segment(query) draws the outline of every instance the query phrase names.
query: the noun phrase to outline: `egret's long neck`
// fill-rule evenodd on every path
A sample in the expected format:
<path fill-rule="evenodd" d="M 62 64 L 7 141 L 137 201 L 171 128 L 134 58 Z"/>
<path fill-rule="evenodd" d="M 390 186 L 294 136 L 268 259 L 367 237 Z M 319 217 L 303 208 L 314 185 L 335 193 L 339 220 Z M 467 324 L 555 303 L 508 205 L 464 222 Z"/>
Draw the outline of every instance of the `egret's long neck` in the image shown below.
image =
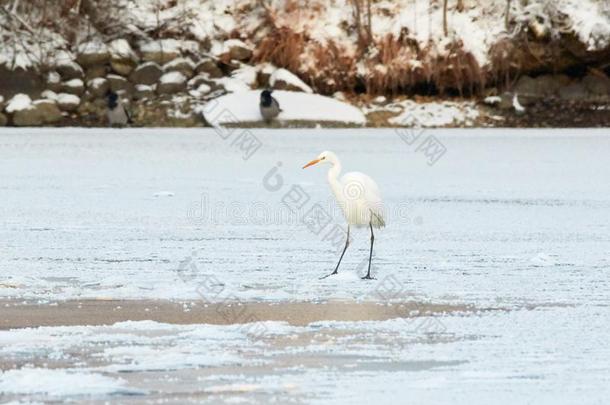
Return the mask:
<path fill-rule="evenodd" d="M 340 198 L 341 192 L 341 186 L 339 180 L 339 175 L 342 169 L 340 162 L 335 162 L 333 166 L 329 170 L 327 174 L 327 178 L 330 186 L 334 193 L 337 198 Z"/>

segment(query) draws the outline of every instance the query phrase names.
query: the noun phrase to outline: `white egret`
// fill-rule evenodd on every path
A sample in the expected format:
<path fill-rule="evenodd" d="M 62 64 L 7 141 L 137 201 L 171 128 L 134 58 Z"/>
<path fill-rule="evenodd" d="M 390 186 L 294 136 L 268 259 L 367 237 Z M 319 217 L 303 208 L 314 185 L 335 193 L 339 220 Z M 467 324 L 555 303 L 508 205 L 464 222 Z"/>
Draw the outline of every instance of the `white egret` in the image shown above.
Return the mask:
<path fill-rule="evenodd" d="M 324 151 L 315 159 L 306 164 L 303 169 L 319 163 L 332 165 L 327 174 L 328 182 L 336 200 L 341 209 L 348 224 L 346 241 L 345 246 L 335 269 L 332 273 L 322 278 L 337 274 L 342 259 L 350 243 L 350 226 L 361 227 L 368 226 L 371 232 L 368 271 L 364 279 L 371 279 L 371 263 L 373 250 L 374 236 L 373 228 L 381 228 L 385 226 L 383 215 L 383 204 L 377 184 L 368 176 L 359 172 L 350 172 L 345 174 L 339 179 L 342 166 L 337 156 L 333 152 Z"/>

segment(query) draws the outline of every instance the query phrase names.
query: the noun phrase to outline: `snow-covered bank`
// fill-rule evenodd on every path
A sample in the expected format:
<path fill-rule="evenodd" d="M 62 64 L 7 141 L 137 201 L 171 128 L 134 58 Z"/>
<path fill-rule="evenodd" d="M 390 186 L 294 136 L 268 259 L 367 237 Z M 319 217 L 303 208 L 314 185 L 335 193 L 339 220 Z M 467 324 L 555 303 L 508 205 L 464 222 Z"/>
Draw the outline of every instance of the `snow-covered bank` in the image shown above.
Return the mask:
<path fill-rule="evenodd" d="M 314 124 L 328 122 L 361 125 L 366 124 L 366 117 L 359 109 L 351 105 L 332 98 L 314 94 L 278 90 L 273 92 L 273 96 L 277 99 L 282 110 L 278 118 L 281 121 L 306 121 Z M 213 126 L 227 124 L 253 123 L 262 121 L 259 106 L 260 91 L 249 91 L 232 93 L 212 100 L 201 107 L 201 111 L 207 123 Z"/>

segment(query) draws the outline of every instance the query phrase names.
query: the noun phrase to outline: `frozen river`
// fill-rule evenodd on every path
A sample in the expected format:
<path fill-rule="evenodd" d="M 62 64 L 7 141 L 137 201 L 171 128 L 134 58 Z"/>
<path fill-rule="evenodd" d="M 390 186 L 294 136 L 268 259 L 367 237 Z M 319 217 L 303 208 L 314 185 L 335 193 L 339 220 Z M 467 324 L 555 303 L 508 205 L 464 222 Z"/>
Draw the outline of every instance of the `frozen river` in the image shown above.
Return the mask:
<path fill-rule="evenodd" d="M 324 321 L 300 326 L 274 322 L 262 323 L 264 334 L 231 325 L 173 325 L 143 321 L 100 327 L 74 326 L 0 332 L 0 370 L 28 365 L 26 369 L 0 373 L 0 398 L 83 398 L 84 392 L 52 389 L 71 380 L 89 381 L 96 401 L 119 397 L 127 401 L 186 398 L 214 403 L 231 398 L 262 404 L 288 397 L 297 403 L 381 402 L 454 403 L 604 403 L 610 393 L 610 348 L 608 342 L 610 279 L 610 171 L 608 130 L 491 130 L 400 132 L 389 130 L 260 130 L 217 133 L 210 129 L 127 130 L 27 129 L 0 131 L 0 299 L 12 306 L 18 299 L 52 305 L 58 300 L 109 299 L 166 299 L 183 302 L 300 302 L 307 301 L 374 302 L 385 305 L 409 302 L 469 306 L 474 310 L 427 317 L 431 328 L 404 319 L 349 322 Z M 333 150 L 341 159 L 345 170 L 363 171 L 378 181 L 386 206 L 388 227 L 376 233 L 373 282 L 360 281 L 368 255 L 368 232 L 356 231 L 338 276 L 318 280 L 333 269 L 342 245 L 340 229 L 344 222 L 329 193 L 325 167 L 300 168 L 323 150 Z M 317 227 L 305 220 L 316 206 L 327 220 Z M 28 377 L 49 386 L 33 390 L 18 382 Z M 159 385 L 165 374 L 176 382 Z"/>

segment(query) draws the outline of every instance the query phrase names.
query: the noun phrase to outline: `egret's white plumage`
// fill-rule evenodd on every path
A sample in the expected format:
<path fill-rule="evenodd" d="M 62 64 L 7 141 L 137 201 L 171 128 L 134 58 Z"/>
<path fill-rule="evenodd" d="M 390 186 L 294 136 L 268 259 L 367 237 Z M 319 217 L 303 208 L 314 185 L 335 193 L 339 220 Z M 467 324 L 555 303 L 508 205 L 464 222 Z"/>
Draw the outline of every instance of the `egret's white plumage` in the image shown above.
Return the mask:
<path fill-rule="evenodd" d="M 350 225 L 358 227 L 369 226 L 371 230 L 371 248 L 369 260 L 369 270 L 365 278 L 370 278 L 370 269 L 374 237 L 373 228 L 381 228 L 385 226 L 385 221 L 383 215 L 383 205 L 378 186 L 370 177 L 363 173 L 357 172 L 348 172 L 339 178 L 342 168 L 340 161 L 334 152 L 324 151 L 317 158 L 306 164 L 303 168 L 318 164 L 330 164 L 332 168 L 328 169 L 327 178 L 332 192 L 338 204 L 341 208 L 348 225 L 346 244 L 336 269 L 332 274 L 336 274 L 342 258 L 349 244 L 349 235 Z"/>

